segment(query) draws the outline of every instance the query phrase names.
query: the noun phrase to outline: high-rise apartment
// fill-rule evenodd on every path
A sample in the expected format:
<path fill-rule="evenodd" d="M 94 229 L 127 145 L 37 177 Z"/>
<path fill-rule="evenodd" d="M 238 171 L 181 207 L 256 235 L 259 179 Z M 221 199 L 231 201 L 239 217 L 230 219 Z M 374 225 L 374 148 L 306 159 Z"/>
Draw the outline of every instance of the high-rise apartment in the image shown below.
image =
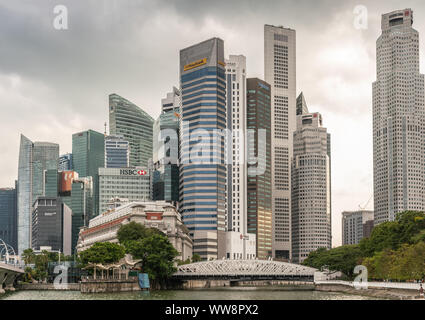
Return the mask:
<path fill-rule="evenodd" d="M 129 142 L 130 146 L 130 167 L 147 167 L 150 159 L 152 158 L 152 147 L 153 127 L 154 119 L 148 114 L 136 105 L 116 94 L 111 94 L 109 97 L 109 117 L 110 135 L 123 136 L 125 140 Z"/>
<path fill-rule="evenodd" d="M 301 263 L 308 257 L 309 253 L 320 248 L 331 249 L 331 185 L 330 162 L 330 136 L 323 124 L 323 120 L 320 113 L 304 113 L 297 116 L 297 129 L 294 134 L 294 145 L 291 175 L 292 173 L 292 210 L 291 219 L 292 223 L 291 227 L 292 233 L 292 262 L 297 263 Z M 308 111 L 307 106 L 303 110 Z"/>
<path fill-rule="evenodd" d="M 257 78 L 249 78 L 247 81 L 247 109 L 246 113 L 247 119 L 247 129 L 249 132 L 247 138 L 247 232 L 256 236 L 256 256 L 260 259 L 267 259 L 272 257 L 272 198 L 271 159 L 271 86 L 266 82 Z"/>
<path fill-rule="evenodd" d="M 58 144 L 43 142 L 33 142 L 21 134 L 19 157 L 18 174 L 18 190 L 17 194 L 18 208 L 18 250 L 19 254 L 31 247 L 31 226 L 32 206 L 37 197 L 44 195 L 45 185 L 45 171 L 51 169 L 58 170 L 59 148 Z"/>
<path fill-rule="evenodd" d="M 413 11 L 409 9 L 393 11 L 382 16 L 381 28 L 383 32 L 378 39 L 376 56 L 377 62 L 377 80 L 373 84 L 373 127 L 374 193 L 375 225 L 395 219 L 396 214 L 406 210 L 412 210 L 425 211 L 425 205 L 424 191 L 425 185 L 425 118 L 424 95 L 424 75 L 420 74 L 419 63 L 419 33 L 413 27 Z"/>
<path fill-rule="evenodd" d="M 265 81 L 271 85 L 272 122 L 271 131 L 272 158 L 273 232 L 273 257 L 286 260 L 290 258 L 291 244 L 291 179 L 290 164 L 293 148 L 293 133 L 296 128 L 296 34 L 295 30 L 277 26 L 265 25 L 264 30 Z"/>
<path fill-rule="evenodd" d="M 225 138 L 223 132 L 226 128 L 226 93 L 224 47 L 224 42 L 218 38 L 213 38 L 184 49 L 180 50 L 180 78 L 182 98 L 181 113 L 181 123 L 180 212 L 194 242 L 193 252 L 198 254 L 204 259 L 214 259 L 224 257 L 226 244 L 225 205 L 226 172 L 224 142 Z"/>
<path fill-rule="evenodd" d="M 130 153 L 130 147 L 129 142 L 125 140 L 123 136 L 105 136 L 105 168 L 118 168 L 129 167 Z"/>

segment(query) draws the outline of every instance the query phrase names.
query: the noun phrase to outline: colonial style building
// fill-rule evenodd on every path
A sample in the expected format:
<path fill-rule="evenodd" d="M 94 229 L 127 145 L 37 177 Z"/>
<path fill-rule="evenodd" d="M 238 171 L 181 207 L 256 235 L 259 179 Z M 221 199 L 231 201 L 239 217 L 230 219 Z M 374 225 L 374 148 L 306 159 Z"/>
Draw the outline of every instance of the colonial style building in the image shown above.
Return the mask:
<path fill-rule="evenodd" d="M 84 251 L 97 242 L 107 242 L 118 243 L 117 232 L 121 226 L 134 221 L 143 225 L 148 228 L 156 228 L 166 235 L 174 247 L 179 253 L 178 259 L 185 260 L 192 257 L 192 241 L 189 235 L 189 231 L 182 221 L 180 216 L 175 207 L 164 201 L 158 201 L 154 202 L 135 202 L 127 203 L 106 212 L 89 221 L 89 226 L 81 229 L 77 246 L 77 252 Z"/>

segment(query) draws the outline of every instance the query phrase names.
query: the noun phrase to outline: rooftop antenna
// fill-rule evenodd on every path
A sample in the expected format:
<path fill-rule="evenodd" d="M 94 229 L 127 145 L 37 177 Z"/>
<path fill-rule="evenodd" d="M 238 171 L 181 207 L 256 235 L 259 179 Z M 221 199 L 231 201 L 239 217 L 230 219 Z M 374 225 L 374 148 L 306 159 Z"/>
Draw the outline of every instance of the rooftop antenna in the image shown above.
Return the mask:
<path fill-rule="evenodd" d="M 106 138 L 107 135 L 107 124 L 105 121 L 104 125 L 105 129 L 104 134 Z"/>

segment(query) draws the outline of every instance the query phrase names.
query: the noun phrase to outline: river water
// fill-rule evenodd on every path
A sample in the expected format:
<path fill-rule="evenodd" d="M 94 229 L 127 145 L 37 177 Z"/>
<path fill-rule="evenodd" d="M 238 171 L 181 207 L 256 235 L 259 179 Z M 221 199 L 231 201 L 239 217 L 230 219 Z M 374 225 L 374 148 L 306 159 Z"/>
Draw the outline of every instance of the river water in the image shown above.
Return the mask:
<path fill-rule="evenodd" d="M 337 293 L 314 291 L 295 291 L 273 290 L 266 290 L 259 288 L 239 288 L 235 289 L 225 289 L 218 290 L 214 289 L 196 290 L 179 290 L 147 291 L 112 293 L 105 294 L 101 293 L 93 294 L 83 294 L 78 291 L 21 291 L 0 295 L 0 299 L 9 300 L 255 300 L 352 300 L 372 300 L 373 298 L 355 295 L 349 295 L 341 293 Z"/>

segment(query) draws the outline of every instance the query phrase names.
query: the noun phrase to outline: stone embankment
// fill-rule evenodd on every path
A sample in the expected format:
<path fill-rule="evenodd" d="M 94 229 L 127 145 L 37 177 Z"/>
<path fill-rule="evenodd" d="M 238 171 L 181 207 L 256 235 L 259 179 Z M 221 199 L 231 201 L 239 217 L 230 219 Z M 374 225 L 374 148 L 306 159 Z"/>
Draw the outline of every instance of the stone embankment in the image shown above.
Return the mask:
<path fill-rule="evenodd" d="M 424 298 L 419 296 L 420 283 L 410 283 L 372 282 L 364 283 L 356 288 L 353 282 L 339 281 L 319 281 L 315 283 L 315 290 L 329 292 L 338 292 L 350 294 L 359 295 L 383 299 L 400 300 L 409 300 L 422 299 Z"/>

